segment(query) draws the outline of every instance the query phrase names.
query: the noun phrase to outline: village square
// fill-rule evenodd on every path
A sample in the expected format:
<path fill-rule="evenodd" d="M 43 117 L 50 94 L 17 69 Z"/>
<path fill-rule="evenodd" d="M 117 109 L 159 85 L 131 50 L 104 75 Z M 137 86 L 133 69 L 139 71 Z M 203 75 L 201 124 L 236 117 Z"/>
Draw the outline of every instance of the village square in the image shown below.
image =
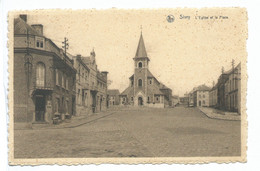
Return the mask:
<path fill-rule="evenodd" d="M 106 157 L 190 157 L 213 156 L 241 156 L 241 62 L 233 60 L 229 61 L 229 68 L 219 68 L 220 73 L 217 80 L 213 80 L 210 86 L 202 82 L 182 95 L 175 94 L 174 90 L 166 83 L 160 81 L 150 70 L 150 65 L 153 61 L 146 49 L 145 33 L 141 30 L 138 38 L 134 40 L 136 48 L 132 57 L 126 60 L 132 61 L 132 71 L 124 81 L 129 84 L 122 89 L 109 87 L 114 80 L 109 80 L 110 70 L 99 70 L 97 47 L 89 50 L 89 56 L 68 53 L 70 47 L 68 38 L 64 37 L 63 46 L 59 47 L 51 37 L 44 37 L 44 26 L 40 23 L 29 25 L 27 15 L 21 13 L 14 21 L 14 105 L 14 157 L 19 158 Z"/>

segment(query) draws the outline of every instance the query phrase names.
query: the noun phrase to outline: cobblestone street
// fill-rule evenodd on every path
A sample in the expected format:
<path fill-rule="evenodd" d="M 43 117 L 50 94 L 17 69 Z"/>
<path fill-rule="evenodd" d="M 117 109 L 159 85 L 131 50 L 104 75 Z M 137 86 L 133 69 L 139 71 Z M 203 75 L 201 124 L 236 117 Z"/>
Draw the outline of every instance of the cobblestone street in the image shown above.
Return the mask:
<path fill-rule="evenodd" d="M 178 107 L 174 108 L 161 109 L 141 108 L 119 110 L 112 114 L 89 123 L 74 128 L 54 129 L 22 130 L 14 130 L 14 152 L 15 158 L 31 158 L 68 157 L 72 158 L 83 157 L 174 157 L 217 156 L 239 156 L 241 148 L 240 131 L 240 121 L 231 121 L 214 119 L 210 119 L 196 108 L 191 108 Z"/>

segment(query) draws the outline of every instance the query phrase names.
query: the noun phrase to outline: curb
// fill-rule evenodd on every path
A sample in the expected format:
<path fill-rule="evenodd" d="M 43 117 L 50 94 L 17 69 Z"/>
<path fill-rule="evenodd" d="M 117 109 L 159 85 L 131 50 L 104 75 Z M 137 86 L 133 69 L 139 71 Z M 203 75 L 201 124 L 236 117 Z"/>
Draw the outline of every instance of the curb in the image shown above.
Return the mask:
<path fill-rule="evenodd" d="M 223 120 L 232 121 L 241 121 L 241 118 L 236 119 L 234 118 L 235 119 L 224 117 L 227 115 L 213 114 L 214 115 L 209 114 L 201 109 L 199 108 L 198 108 L 200 111 L 201 112 L 207 116 L 208 118 L 213 119 Z"/>

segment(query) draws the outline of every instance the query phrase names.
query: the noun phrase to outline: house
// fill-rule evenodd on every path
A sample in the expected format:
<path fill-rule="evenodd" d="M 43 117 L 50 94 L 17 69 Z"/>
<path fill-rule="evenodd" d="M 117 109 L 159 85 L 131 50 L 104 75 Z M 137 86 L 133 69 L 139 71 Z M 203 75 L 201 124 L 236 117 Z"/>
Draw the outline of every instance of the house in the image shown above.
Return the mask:
<path fill-rule="evenodd" d="M 13 64 L 14 72 L 13 72 L 14 112 L 14 123 L 27 123 L 29 127 L 33 124 L 44 124 L 53 123 L 54 119 L 64 120 L 66 117 L 69 118 L 75 114 L 75 87 L 76 71 L 73 66 L 73 62 L 64 51 L 60 48 L 50 39 L 44 36 L 44 28 L 42 24 L 30 25 L 27 22 L 27 15 L 20 15 L 19 18 L 14 18 L 14 45 L 13 54 L 14 52 Z"/>
<path fill-rule="evenodd" d="M 108 105 L 107 102 L 107 80 L 108 72 L 106 71 L 99 72 L 96 62 L 96 54 L 94 50 L 94 49 L 90 52 L 90 56 L 85 57 L 81 55 L 81 59 L 85 65 L 89 68 L 88 82 L 88 86 L 89 88 L 85 91 L 87 95 L 86 97 L 87 99 L 88 113 L 94 113 L 102 111 L 106 111 Z M 80 89 L 76 91 L 80 92 Z"/>
<path fill-rule="evenodd" d="M 203 107 L 208 107 L 209 105 L 209 92 L 210 88 L 207 86 L 203 84 L 204 85 L 201 85 L 195 88 L 194 93 L 193 91 L 194 106 Z"/>
<path fill-rule="evenodd" d="M 149 64 L 150 60 L 147 54 L 144 42 L 142 33 L 141 33 L 136 53 L 135 57 L 133 58 L 134 62 L 134 74 L 130 77 L 129 78 L 129 87 L 126 88 L 120 95 L 120 105 L 124 105 L 143 106 L 163 108 L 171 105 L 172 103 L 172 90 L 160 82 L 158 80 L 150 71 L 149 68 Z"/>
<path fill-rule="evenodd" d="M 90 91 L 89 82 L 90 69 L 83 61 L 81 55 L 76 55 L 78 56 L 73 56 L 74 66 L 74 67 L 77 71 L 76 78 L 76 111 L 75 115 L 80 116 L 78 115 L 88 114 L 92 110 L 90 105 L 89 104 L 89 98 L 90 94 L 89 89 Z"/>
<path fill-rule="evenodd" d="M 108 90 L 108 101 L 109 99 L 108 105 L 110 106 L 119 105 L 119 97 L 120 93 L 118 89 L 112 89 Z"/>

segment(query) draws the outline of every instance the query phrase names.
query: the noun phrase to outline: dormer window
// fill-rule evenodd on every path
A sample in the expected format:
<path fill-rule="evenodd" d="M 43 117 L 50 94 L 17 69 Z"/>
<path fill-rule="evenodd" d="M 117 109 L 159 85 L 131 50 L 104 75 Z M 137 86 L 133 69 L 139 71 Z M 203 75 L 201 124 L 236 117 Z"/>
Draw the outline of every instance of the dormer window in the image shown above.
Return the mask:
<path fill-rule="evenodd" d="M 142 68 L 142 62 L 139 62 L 138 64 L 138 68 Z"/>
<path fill-rule="evenodd" d="M 37 37 L 36 35 L 35 40 L 36 44 L 36 48 L 43 49 L 44 49 L 44 38 L 42 37 Z"/>

